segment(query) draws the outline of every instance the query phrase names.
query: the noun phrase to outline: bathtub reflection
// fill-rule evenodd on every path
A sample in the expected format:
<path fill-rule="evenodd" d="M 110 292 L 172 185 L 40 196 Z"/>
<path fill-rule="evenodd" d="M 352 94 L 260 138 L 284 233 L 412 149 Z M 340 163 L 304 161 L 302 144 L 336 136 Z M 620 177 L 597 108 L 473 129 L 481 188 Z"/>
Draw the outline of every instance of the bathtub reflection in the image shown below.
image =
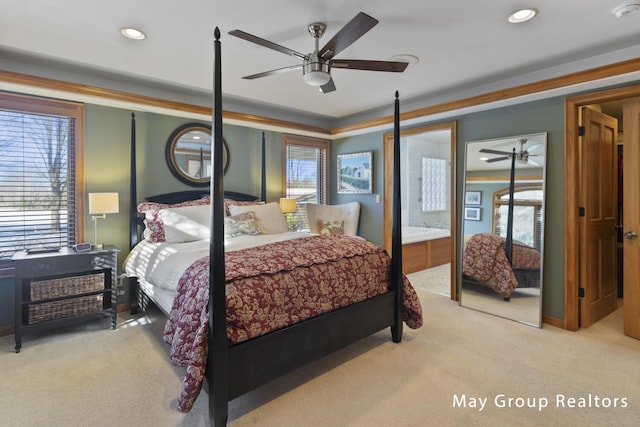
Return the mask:
<path fill-rule="evenodd" d="M 418 226 L 403 226 L 402 229 L 402 243 L 406 244 L 430 240 L 442 238 L 446 237 L 450 237 L 450 230 L 446 229 L 436 228 L 430 228 Z"/>

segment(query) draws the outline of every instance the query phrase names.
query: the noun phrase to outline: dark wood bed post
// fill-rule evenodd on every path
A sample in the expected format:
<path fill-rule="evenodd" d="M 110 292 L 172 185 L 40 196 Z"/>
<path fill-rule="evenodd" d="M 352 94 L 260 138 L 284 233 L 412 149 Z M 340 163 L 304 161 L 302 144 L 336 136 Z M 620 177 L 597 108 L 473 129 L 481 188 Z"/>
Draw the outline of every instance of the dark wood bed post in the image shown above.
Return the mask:
<path fill-rule="evenodd" d="M 505 246 L 506 257 L 510 264 L 512 264 L 512 255 L 513 227 L 513 219 L 514 199 L 513 201 L 514 193 L 515 169 L 516 154 L 516 150 L 514 147 L 512 157 L 510 176 L 509 195 L 508 209 L 507 226 L 507 232 Z"/>
<path fill-rule="evenodd" d="M 261 166 L 262 170 L 261 175 L 261 201 L 266 202 L 266 146 L 265 133 L 263 130 L 262 135 L 262 153 Z"/>
<path fill-rule="evenodd" d="M 130 156 L 130 207 L 129 212 L 130 218 L 130 251 L 138 242 L 137 217 L 137 185 L 136 162 L 136 130 L 135 113 L 131 112 L 131 135 L 130 148 L 131 152 Z"/>
<path fill-rule="evenodd" d="M 213 166 L 211 181 L 210 265 L 209 302 L 208 308 L 209 328 L 208 340 L 209 344 L 206 373 L 209 387 L 209 412 L 210 420 L 215 427 L 222 427 L 226 425 L 228 416 L 229 385 L 228 368 L 228 347 L 226 327 L 226 303 L 224 233 L 224 219 L 223 148 L 221 75 L 221 54 L 220 31 L 216 26 L 214 33 L 214 72 L 212 126 L 213 133 L 212 144 Z M 213 285 L 218 282 L 218 286 Z"/>
<path fill-rule="evenodd" d="M 395 311 L 394 324 L 391 328 L 393 342 L 401 342 L 403 327 L 402 317 L 403 305 L 402 266 L 401 225 L 401 202 L 400 198 L 401 194 L 400 177 L 400 136 L 399 113 L 399 94 L 397 90 L 395 93 L 394 112 L 394 141 L 393 154 L 394 158 L 393 189 L 393 196 L 392 241 L 392 256 L 390 273 L 391 277 L 391 289 L 396 291 Z"/>

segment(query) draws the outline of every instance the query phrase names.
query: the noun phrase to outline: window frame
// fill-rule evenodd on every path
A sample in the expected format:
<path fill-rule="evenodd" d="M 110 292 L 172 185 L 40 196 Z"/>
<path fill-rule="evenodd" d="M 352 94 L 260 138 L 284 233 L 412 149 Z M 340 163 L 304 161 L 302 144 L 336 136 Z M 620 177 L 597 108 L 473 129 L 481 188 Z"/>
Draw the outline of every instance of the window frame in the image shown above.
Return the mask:
<path fill-rule="evenodd" d="M 529 206 L 534 208 L 533 223 L 534 240 L 536 249 L 541 250 L 542 227 L 541 226 L 542 214 L 543 200 L 529 199 L 514 199 L 514 206 Z M 494 234 L 498 234 L 498 222 L 497 218 L 500 206 L 508 206 L 508 201 L 500 198 L 509 194 L 509 187 L 495 191 L 493 195 L 492 226 L 492 230 Z M 544 192 L 543 183 L 528 183 L 524 184 L 519 184 L 514 187 L 514 195 L 520 192 L 535 191 Z"/>
<path fill-rule="evenodd" d="M 75 120 L 75 159 L 68 159 L 75 163 L 75 172 L 76 180 L 75 187 L 76 221 L 76 241 L 84 241 L 84 215 L 85 211 L 84 202 L 85 185 L 84 180 L 84 135 L 85 113 L 84 104 L 80 103 L 26 95 L 0 92 L 0 109 L 14 111 L 29 114 L 35 114 L 70 117 Z M 5 277 L 13 275 L 12 264 L 10 260 L 0 260 L 0 277 Z"/>

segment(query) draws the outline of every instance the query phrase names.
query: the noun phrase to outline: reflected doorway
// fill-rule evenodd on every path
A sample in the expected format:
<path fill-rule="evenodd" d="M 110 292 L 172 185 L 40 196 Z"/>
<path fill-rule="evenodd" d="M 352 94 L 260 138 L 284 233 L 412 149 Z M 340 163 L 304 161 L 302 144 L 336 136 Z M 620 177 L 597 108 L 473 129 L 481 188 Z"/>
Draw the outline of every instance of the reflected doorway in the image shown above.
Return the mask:
<path fill-rule="evenodd" d="M 455 240 L 456 233 L 455 184 L 455 150 L 456 144 L 455 121 L 402 130 L 400 134 L 401 180 L 403 271 L 417 287 L 449 297 L 454 300 L 458 299 L 455 275 L 457 258 Z M 392 195 L 393 159 L 393 133 L 386 133 L 384 137 L 383 145 L 384 159 L 384 247 L 391 254 Z"/>

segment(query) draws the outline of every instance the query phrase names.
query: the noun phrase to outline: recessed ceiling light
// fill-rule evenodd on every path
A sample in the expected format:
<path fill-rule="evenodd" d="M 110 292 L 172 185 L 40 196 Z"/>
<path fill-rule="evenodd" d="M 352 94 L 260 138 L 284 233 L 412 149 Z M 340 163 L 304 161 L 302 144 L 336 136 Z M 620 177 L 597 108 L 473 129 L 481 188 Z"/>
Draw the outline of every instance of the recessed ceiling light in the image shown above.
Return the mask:
<path fill-rule="evenodd" d="M 637 14 L 640 10 L 640 3 L 634 2 L 635 3 L 624 4 L 617 7 L 612 10 L 612 12 L 618 19 L 633 15 Z"/>
<path fill-rule="evenodd" d="M 513 23 L 522 23 L 527 21 L 531 19 L 537 15 L 538 10 L 533 8 L 524 8 L 526 9 L 521 9 L 514 12 L 508 17 L 508 22 Z"/>
<path fill-rule="evenodd" d="M 122 28 L 120 31 L 122 35 L 130 39 L 137 40 L 142 40 L 146 38 L 146 34 L 143 32 L 134 28 Z"/>

